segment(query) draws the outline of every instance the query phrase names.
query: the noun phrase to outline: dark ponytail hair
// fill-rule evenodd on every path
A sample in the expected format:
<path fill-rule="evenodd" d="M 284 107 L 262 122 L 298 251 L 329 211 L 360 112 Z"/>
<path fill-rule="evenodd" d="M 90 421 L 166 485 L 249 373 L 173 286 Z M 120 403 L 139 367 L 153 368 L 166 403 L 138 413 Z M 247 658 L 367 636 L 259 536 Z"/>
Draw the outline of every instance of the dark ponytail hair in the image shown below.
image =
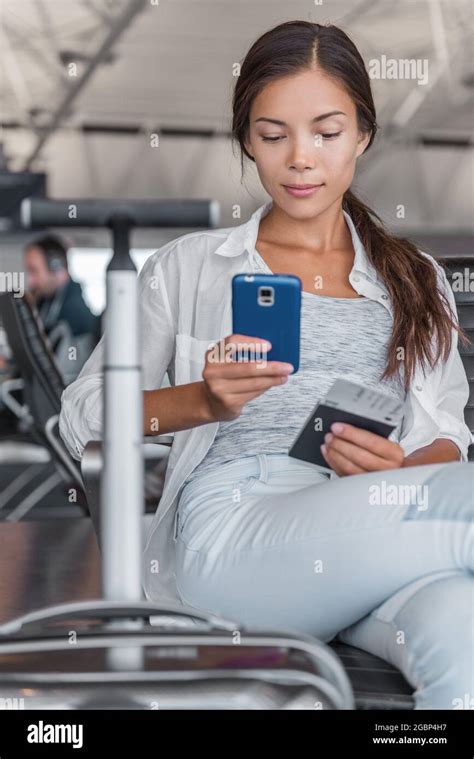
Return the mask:
<path fill-rule="evenodd" d="M 368 258 L 387 287 L 393 308 L 393 326 L 386 367 L 381 379 L 388 378 L 400 372 L 399 348 L 403 348 L 405 389 L 409 388 L 418 361 L 425 371 L 428 364 L 432 369 L 437 361 L 447 359 L 452 345 L 452 328 L 456 330 L 463 342 L 470 342 L 461 329 L 445 295 L 439 288 L 437 272 L 430 259 L 418 251 L 415 245 L 407 239 L 396 237 L 390 233 L 378 215 L 353 194 L 350 189 L 344 193 L 342 206 L 351 217 L 367 253 Z M 248 138 L 250 109 L 254 98 L 271 80 L 305 70 L 318 68 L 343 84 L 355 104 L 359 131 L 371 134 L 366 150 L 371 146 L 378 128 L 370 81 L 363 59 L 351 39 L 338 27 L 297 20 L 283 23 L 262 35 L 251 47 L 242 64 L 233 95 L 233 112 L 232 135 L 240 148 L 242 176 L 244 168 L 244 154 L 254 162 L 244 145 Z"/>

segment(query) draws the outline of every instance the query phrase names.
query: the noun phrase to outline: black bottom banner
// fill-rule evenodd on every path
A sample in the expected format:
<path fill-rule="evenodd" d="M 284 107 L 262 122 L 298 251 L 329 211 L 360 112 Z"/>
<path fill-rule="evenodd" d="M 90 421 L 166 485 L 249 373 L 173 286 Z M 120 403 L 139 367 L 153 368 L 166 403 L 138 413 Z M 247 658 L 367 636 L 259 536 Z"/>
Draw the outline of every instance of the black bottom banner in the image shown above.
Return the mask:
<path fill-rule="evenodd" d="M 250 752 L 254 749 L 300 752 L 310 751 L 311 755 L 329 757 L 339 752 L 366 757 L 455 757 L 459 759 L 472 759 L 474 752 L 472 711 L 269 711 L 173 711 L 156 709 L 129 711 L 70 711 L 34 711 L 11 708 L 0 711 L 0 759 L 21 759 L 32 756 L 65 757 L 96 756 L 108 751 L 137 757 L 157 755 L 160 751 L 180 750 L 188 748 L 214 756 Z"/>

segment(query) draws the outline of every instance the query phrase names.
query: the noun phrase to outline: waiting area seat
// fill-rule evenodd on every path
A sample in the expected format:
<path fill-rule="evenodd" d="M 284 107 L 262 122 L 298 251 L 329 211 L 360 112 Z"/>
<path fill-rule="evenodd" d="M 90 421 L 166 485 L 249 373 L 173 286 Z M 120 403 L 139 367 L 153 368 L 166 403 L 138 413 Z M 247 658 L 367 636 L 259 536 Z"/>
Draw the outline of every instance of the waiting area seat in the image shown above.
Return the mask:
<path fill-rule="evenodd" d="M 39 317 L 26 298 L 7 292 L 0 294 L 0 319 L 8 339 L 14 362 L 19 373 L 24 404 L 18 414 L 23 422 L 28 418 L 30 442 L 31 465 L 38 463 L 38 448 L 43 450 L 44 463 L 52 462 L 44 477 L 38 476 L 40 482 L 6 518 L 10 521 L 17 521 L 25 516 L 32 508 L 58 485 L 62 484 L 65 493 L 73 494 L 71 503 L 77 504 L 85 515 L 88 511 L 80 469 L 67 450 L 59 434 L 58 423 L 61 406 L 61 395 L 66 385 L 56 363 L 55 358 Z M 15 437 L 10 440 L 0 441 L 0 464 L 24 463 L 28 452 L 25 441 Z M 7 492 L 12 497 L 18 490 L 19 481 L 12 481 Z M 4 491 L 2 502 L 4 509 L 8 506 Z M 21 485 L 27 484 L 21 480 Z"/>

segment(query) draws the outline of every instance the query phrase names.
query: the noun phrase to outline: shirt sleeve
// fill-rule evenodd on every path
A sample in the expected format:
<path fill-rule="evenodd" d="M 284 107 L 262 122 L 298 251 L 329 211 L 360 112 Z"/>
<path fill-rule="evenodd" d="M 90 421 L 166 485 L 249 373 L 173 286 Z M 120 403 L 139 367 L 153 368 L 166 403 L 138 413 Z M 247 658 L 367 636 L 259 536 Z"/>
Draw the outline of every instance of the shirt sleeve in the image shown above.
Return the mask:
<path fill-rule="evenodd" d="M 438 437 L 452 440 L 460 450 L 462 461 L 468 461 L 468 448 L 474 439 L 464 419 L 464 412 L 469 396 L 469 385 L 463 363 L 458 349 L 458 333 L 453 328 L 451 349 L 447 360 L 441 363 L 439 386 L 436 402 L 436 421 L 439 427 Z M 445 294 L 456 320 L 458 316 L 454 294 L 443 269 L 439 264 L 435 261 L 440 281 L 440 288 Z"/>
<path fill-rule="evenodd" d="M 142 382 L 143 390 L 159 389 L 173 357 L 175 340 L 175 320 L 169 299 L 166 278 L 168 252 L 172 255 L 170 242 L 153 254 L 145 263 L 138 277 L 138 296 L 140 305 Z M 104 341 L 107 337 L 106 330 L 76 379 L 62 392 L 59 425 L 60 434 L 73 459 L 80 459 L 87 441 L 102 439 L 103 393 L 103 363 Z"/>

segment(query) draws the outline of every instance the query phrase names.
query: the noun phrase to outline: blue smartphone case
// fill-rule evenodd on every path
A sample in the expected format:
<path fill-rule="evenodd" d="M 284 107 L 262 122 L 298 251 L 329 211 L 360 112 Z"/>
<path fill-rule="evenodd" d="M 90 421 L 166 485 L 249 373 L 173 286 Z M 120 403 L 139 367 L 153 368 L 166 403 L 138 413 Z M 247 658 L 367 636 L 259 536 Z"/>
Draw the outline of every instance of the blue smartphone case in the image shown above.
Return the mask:
<path fill-rule="evenodd" d="M 300 322 L 302 282 L 299 277 L 289 274 L 244 273 L 235 275 L 232 279 L 232 301 L 233 333 L 268 339 L 273 346 L 267 355 L 268 360 L 276 360 L 292 363 L 295 373 L 299 368 L 300 344 Z"/>

